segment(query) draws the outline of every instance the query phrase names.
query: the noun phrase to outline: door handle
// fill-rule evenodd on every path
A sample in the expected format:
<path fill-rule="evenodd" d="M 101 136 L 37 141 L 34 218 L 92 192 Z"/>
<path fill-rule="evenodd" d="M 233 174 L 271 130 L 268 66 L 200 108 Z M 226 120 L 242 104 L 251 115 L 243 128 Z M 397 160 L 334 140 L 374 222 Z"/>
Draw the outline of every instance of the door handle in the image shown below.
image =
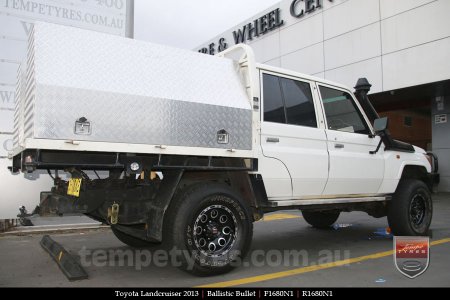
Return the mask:
<path fill-rule="evenodd" d="M 340 149 L 344 148 L 344 144 L 335 144 L 334 147 L 338 149 Z"/>
<path fill-rule="evenodd" d="M 268 138 L 265 140 L 269 143 L 278 143 L 279 142 L 279 138 Z"/>

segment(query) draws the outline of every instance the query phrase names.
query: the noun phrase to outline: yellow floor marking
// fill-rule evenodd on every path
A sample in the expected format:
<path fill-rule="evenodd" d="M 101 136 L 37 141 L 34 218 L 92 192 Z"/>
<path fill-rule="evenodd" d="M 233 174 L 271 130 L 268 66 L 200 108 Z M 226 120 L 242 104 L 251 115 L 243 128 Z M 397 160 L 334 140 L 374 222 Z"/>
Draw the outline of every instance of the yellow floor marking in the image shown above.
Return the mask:
<path fill-rule="evenodd" d="M 264 221 L 272 221 L 276 220 L 289 219 L 300 218 L 300 216 L 291 214 L 285 214 L 281 213 L 279 214 L 274 214 L 263 216 L 265 217 L 261 220 Z"/>
<path fill-rule="evenodd" d="M 381 258 L 389 256 L 393 254 L 393 250 L 381 252 L 349 259 L 337 261 L 335 262 L 305 267 L 284 271 L 272 273 L 256 276 L 221 282 L 203 285 L 197 287 L 206 288 L 213 288 L 211 287 L 219 288 L 228 287 L 259 282 L 281 278 L 292 276 L 325 269 L 351 264 L 359 262 Z M 444 238 L 446 239 L 437 240 L 430 243 L 431 246 L 434 246 L 450 242 L 450 238 Z"/>

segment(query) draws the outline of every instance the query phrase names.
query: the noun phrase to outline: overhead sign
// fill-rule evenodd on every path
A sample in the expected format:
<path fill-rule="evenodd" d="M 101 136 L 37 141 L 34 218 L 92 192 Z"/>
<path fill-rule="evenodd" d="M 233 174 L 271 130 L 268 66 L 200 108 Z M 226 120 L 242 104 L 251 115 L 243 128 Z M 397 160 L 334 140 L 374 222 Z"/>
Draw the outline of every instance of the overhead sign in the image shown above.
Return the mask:
<path fill-rule="evenodd" d="M 290 13 L 293 17 L 300 18 L 307 14 L 311 13 L 317 9 L 321 8 L 322 6 L 322 0 L 295 0 L 291 3 L 290 8 Z M 332 0 L 328 1 L 332 2 Z"/>
<path fill-rule="evenodd" d="M 277 8 L 238 29 L 232 32 L 234 44 L 245 43 L 246 41 L 250 41 L 254 38 L 262 36 L 284 25 L 284 21 L 281 15 L 281 10 Z M 318 9 L 322 9 L 322 0 L 293 0 L 290 6 L 290 13 L 292 17 L 301 18 L 305 15 L 313 12 Z M 228 43 L 224 37 L 222 37 L 216 42 L 210 43 L 209 45 L 198 50 L 198 52 L 213 55 L 228 48 Z M 334 0 L 327 0 L 331 2 Z"/>

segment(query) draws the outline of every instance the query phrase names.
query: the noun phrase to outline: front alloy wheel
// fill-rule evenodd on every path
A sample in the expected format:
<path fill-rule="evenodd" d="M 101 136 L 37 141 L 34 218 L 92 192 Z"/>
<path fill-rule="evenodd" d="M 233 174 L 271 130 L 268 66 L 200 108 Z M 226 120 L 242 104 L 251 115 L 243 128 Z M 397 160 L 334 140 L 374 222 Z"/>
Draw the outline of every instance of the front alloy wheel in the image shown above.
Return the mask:
<path fill-rule="evenodd" d="M 425 200 L 423 195 L 421 194 L 415 194 L 412 199 L 409 210 L 411 225 L 416 228 L 419 228 L 420 226 L 423 222 L 425 218 L 426 212 L 426 200 Z"/>

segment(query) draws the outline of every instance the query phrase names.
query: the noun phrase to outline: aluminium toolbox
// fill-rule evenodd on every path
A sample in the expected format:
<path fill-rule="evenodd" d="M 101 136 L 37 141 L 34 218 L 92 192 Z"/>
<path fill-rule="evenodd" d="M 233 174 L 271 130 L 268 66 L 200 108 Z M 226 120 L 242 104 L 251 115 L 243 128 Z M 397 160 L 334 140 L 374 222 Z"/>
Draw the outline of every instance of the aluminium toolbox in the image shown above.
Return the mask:
<path fill-rule="evenodd" d="M 14 139 L 14 148 L 27 148 L 26 139 L 67 140 L 114 143 L 159 145 L 247 150 L 252 149 L 252 109 L 243 79 L 237 62 L 227 58 L 210 56 L 199 53 L 101 33 L 53 24 L 37 22 L 30 34 L 26 63 L 22 64 L 19 72 L 16 99 Z M 115 151 L 108 146 L 104 151 Z"/>

